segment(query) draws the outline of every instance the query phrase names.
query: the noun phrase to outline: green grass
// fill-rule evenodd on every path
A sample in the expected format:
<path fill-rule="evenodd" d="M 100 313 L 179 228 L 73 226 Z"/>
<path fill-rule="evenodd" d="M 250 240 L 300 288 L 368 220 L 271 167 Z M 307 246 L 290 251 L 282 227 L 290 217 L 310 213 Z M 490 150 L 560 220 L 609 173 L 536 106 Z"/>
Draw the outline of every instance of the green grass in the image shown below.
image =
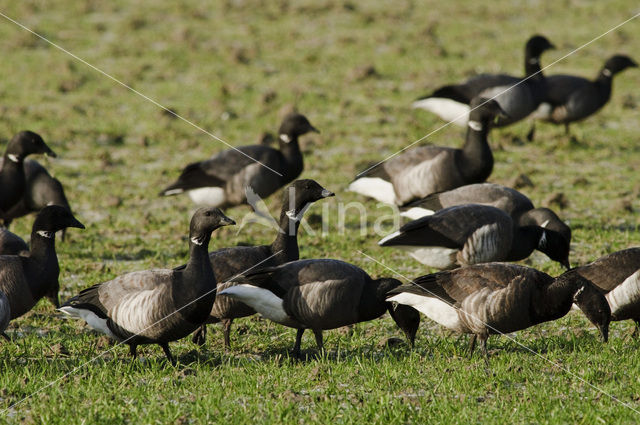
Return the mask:
<path fill-rule="evenodd" d="M 542 56 L 547 65 L 638 12 L 633 1 L 481 2 L 285 1 L 167 2 L 87 2 L 0 2 L 1 11 L 233 145 L 256 143 L 264 131 L 275 132 L 284 112 L 295 106 L 323 133 L 302 138 L 306 164 L 303 177 L 313 178 L 339 195 L 306 213 L 315 232 L 300 235 L 301 256 L 339 258 L 359 265 L 376 277 L 390 272 L 364 256 L 358 249 L 411 278 L 429 271 L 398 251 L 378 248 L 372 224 L 390 211 L 344 190 L 357 171 L 439 128 L 443 123 L 427 113 L 409 109 L 410 101 L 438 86 L 484 71 L 522 74 L 523 44 L 534 32 L 546 35 L 559 48 Z M 44 301 L 30 313 L 10 324 L 14 343 L 0 345 L 0 423 L 201 423 L 205 422 L 354 423 L 638 423 L 637 414 L 586 383 L 594 385 L 640 411 L 639 342 L 624 339 L 629 323 L 613 323 L 610 343 L 603 346 L 582 316 L 573 312 L 561 320 L 515 334 L 516 341 L 548 358 L 549 363 L 505 337 L 490 339 L 490 369 L 480 358 L 467 359 L 465 340 L 424 319 L 415 349 L 385 347 L 386 338 L 401 336 L 389 318 L 355 326 L 351 334 L 343 330 L 325 332 L 328 355 L 316 359 L 312 335 L 306 335 L 302 345 L 311 358 L 301 363 L 287 358 L 296 331 L 253 317 L 236 321 L 229 353 L 223 349 L 221 332 L 214 326 L 204 350 L 186 340 L 171 344 L 180 366 L 168 367 L 159 347 L 143 347 L 140 361 L 129 361 L 126 348 L 113 346 L 75 321 L 64 320 Z M 129 271 L 179 265 L 187 259 L 187 223 L 194 208 L 187 197 L 159 198 L 155 194 L 177 176 L 182 166 L 225 148 L 222 144 L 0 17 L 0 136 L 7 139 L 23 128 L 39 132 L 60 157 L 54 160 L 39 158 L 64 184 L 72 206 L 87 230 L 70 229 L 66 243 L 57 242 L 63 300 L 90 285 Z M 572 264 L 581 264 L 613 251 L 639 244 L 640 146 L 637 141 L 640 74 L 632 68 L 616 78 L 612 100 L 599 114 L 571 128 L 579 142 L 570 142 L 560 127 L 539 124 L 536 143 L 522 142 L 530 124 L 525 122 L 490 134 L 497 162 L 490 181 L 510 185 L 519 174 L 527 174 L 535 186 L 521 189 L 539 206 L 552 206 L 573 227 Z M 633 21 L 550 68 L 547 73 L 571 73 L 592 77 L 610 54 L 639 52 L 638 21 Z M 275 236 L 268 228 L 256 225 L 216 232 L 211 249 L 242 243 L 267 243 Z M 360 235 L 356 209 L 347 211 L 344 233 L 337 224 L 339 203 L 363 202 L 369 211 L 367 234 Z M 426 143 L 459 147 L 465 131 L 449 126 L 428 137 Z M 540 253 L 523 262 L 555 275 L 562 270 Z M 31 217 L 16 221 L 13 230 L 26 237 L 33 221 Z M 321 235 L 319 219 L 324 207 L 329 211 L 329 233 Z M 240 220 L 248 209 L 242 206 L 225 212 Z M 562 192 L 569 202 L 563 207 L 548 201 Z M 272 211 L 279 210 L 280 192 L 267 200 Z M 362 72 L 370 65 L 375 75 Z"/>

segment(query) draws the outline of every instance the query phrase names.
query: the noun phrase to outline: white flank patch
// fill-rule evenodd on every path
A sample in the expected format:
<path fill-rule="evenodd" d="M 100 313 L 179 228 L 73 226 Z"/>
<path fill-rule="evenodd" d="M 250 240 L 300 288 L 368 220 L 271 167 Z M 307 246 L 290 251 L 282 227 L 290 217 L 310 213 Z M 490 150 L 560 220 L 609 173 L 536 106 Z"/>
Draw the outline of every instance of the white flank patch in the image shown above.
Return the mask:
<path fill-rule="evenodd" d="M 188 191 L 189 195 L 193 202 L 199 205 L 204 205 L 213 207 L 217 207 L 225 203 L 226 197 L 223 188 L 217 187 L 204 187 L 202 188 L 195 189 Z"/>
<path fill-rule="evenodd" d="M 544 102 L 539 105 L 535 111 L 531 114 L 531 118 L 541 120 L 548 120 L 551 116 L 553 109 L 552 105 L 549 103 Z"/>
<path fill-rule="evenodd" d="M 63 306 L 58 310 L 72 317 L 79 318 L 83 320 L 93 329 L 103 333 L 112 338 L 119 340 L 119 338 L 111 332 L 107 325 L 107 320 L 99 317 L 91 311 L 86 309 L 80 309 L 69 306 Z"/>
<path fill-rule="evenodd" d="M 500 228 L 497 223 L 493 223 L 482 226 L 474 231 L 467 240 L 461 254 L 467 264 L 474 264 L 495 261 L 500 261 L 504 259 L 499 257 L 499 242 L 498 238 L 507 238 L 510 234 L 499 235 Z"/>
<path fill-rule="evenodd" d="M 179 194 L 184 192 L 184 189 L 180 188 L 178 188 L 174 189 L 168 190 L 164 192 L 164 196 L 169 196 Z"/>
<path fill-rule="evenodd" d="M 389 204 L 396 204 L 396 195 L 392 183 L 388 182 L 381 178 L 375 177 L 360 177 L 349 185 L 348 190 L 354 192 L 373 198 L 381 202 Z"/>
<path fill-rule="evenodd" d="M 439 269 L 448 269 L 456 264 L 456 255 L 458 251 L 457 249 L 438 247 L 431 247 L 409 246 L 404 245 L 402 246 L 393 246 L 407 252 L 412 257 L 422 264 Z"/>
<path fill-rule="evenodd" d="M 624 280 L 624 281 L 611 291 L 605 295 L 610 307 L 612 314 L 622 308 L 630 305 L 640 303 L 640 270 L 638 270 Z"/>
<path fill-rule="evenodd" d="M 238 300 L 246 304 L 251 307 L 263 316 L 268 319 L 278 323 L 285 323 L 291 320 L 283 308 L 283 300 L 268 290 L 247 284 L 239 284 L 241 285 L 232 286 L 222 291 L 217 295 L 225 295 Z"/>
<path fill-rule="evenodd" d="M 462 328 L 457 309 L 437 298 L 430 296 L 422 296 L 411 293 L 401 293 L 388 299 L 388 301 L 393 301 L 413 307 L 434 321 L 452 330 L 460 332 Z"/>
<path fill-rule="evenodd" d="M 381 245 L 390 240 L 401 234 L 403 232 L 397 231 L 393 233 L 388 235 L 382 239 L 378 242 L 378 245 Z"/>
<path fill-rule="evenodd" d="M 426 98 L 412 103 L 412 108 L 424 109 L 437 115 L 444 120 L 460 126 L 466 126 L 467 124 L 469 113 L 469 105 L 445 98 Z"/>
<path fill-rule="evenodd" d="M 401 216 L 406 217 L 410 219 L 415 220 L 425 216 L 432 215 L 434 214 L 434 211 L 428 209 L 417 207 L 413 207 L 408 210 L 404 211 L 400 213 Z"/>

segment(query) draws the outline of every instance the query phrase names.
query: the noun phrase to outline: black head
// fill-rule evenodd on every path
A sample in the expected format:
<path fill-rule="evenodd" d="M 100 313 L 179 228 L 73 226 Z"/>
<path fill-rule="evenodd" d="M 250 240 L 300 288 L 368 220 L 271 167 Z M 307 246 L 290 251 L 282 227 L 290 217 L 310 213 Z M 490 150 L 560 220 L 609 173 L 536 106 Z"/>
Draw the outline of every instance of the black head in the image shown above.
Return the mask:
<path fill-rule="evenodd" d="M 199 209 L 193 214 L 190 225 L 190 234 L 193 240 L 194 236 L 197 240 L 201 240 L 199 238 L 209 237 L 213 231 L 221 227 L 229 225 L 236 225 L 235 221 L 226 216 L 219 208 L 204 207 Z"/>
<path fill-rule="evenodd" d="M 495 99 L 489 99 L 478 96 L 472 99 L 470 103 L 470 108 L 469 121 L 477 121 L 483 124 L 491 123 L 498 118 L 508 118 L 508 116 Z"/>
<path fill-rule="evenodd" d="M 593 285 L 589 281 L 582 277 L 577 273 L 573 273 L 569 272 L 570 276 L 574 279 L 579 281 L 578 288 L 573 297 L 573 301 L 585 315 L 589 321 L 597 327 L 601 334 L 604 342 L 608 342 L 608 330 L 611 317 L 611 311 L 608 302 L 602 293 Z"/>
<path fill-rule="evenodd" d="M 562 264 L 566 269 L 570 269 L 569 257 L 571 237 L 571 228 L 566 224 L 551 210 L 547 208 L 536 208 L 525 213 L 523 217 L 528 220 L 533 224 L 541 228 L 541 235 L 538 244 L 537 249 L 546 254 L 549 258 Z M 524 225 L 529 223 L 520 223 Z"/>
<path fill-rule="evenodd" d="M 42 232 L 53 233 L 71 227 L 83 229 L 86 227 L 74 217 L 70 210 L 64 207 L 56 205 L 51 205 L 44 208 L 39 212 L 33 225 L 33 232 Z"/>
<path fill-rule="evenodd" d="M 637 63 L 629 57 L 625 55 L 615 55 L 610 58 L 606 61 L 602 71 L 602 73 L 606 73 L 607 70 L 610 74 L 610 75 L 614 75 L 628 68 L 633 67 L 638 67 Z"/>
<path fill-rule="evenodd" d="M 29 131 L 21 131 L 12 138 L 7 148 L 7 154 L 12 154 L 17 156 L 21 159 L 31 154 L 45 154 L 51 157 L 56 157 L 56 155 L 46 144 L 39 134 Z"/>
<path fill-rule="evenodd" d="M 541 35 L 533 35 L 527 42 L 525 47 L 525 51 L 527 56 L 533 58 L 538 58 L 546 51 L 551 49 L 555 49 L 555 46 L 545 37 Z"/>
<path fill-rule="evenodd" d="M 401 329 L 412 346 L 414 345 L 416 335 L 420 322 L 420 315 L 418 311 L 412 307 L 396 303 L 387 302 L 387 309 L 392 318 L 400 329 Z M 382 278 L 377 280 L 378 284 L 377 297 L 381 300 L 385 300 L 387 297 L 387 293 L 393 289 L 398 287 L 402 284 L 399 280 L 392 278 Z"/>
<path fill-rule="evenodd" d="M 291 113 L 284 118 L 279 130 L 279 140 L 284 143 L 289 143 L 294 140 L 299 136 L 303 135 L 309 132 L 314 132 L 319 133 L 319 130 L 312 126 L 308 120 L 304 115 L 296 113 Z"/>
<path fill-rule="evenodd" d="M 334 193 L 324 188 L 314 180 L 310 179 L 301 179 L 294 182 L 285 190 L 283 207 L 288 209 L 286 211 L 297 216 L 302 212 L 302 213 L 314 202 L 325 198 L 334 196 Z"/>

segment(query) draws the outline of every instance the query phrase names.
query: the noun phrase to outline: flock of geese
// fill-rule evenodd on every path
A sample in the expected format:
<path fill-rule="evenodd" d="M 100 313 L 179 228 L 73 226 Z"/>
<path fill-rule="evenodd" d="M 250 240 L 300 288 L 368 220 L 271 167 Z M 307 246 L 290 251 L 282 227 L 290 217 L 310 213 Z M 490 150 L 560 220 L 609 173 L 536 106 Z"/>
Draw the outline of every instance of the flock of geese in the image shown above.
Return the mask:
<path fill-rule="evenodd" d="M 421 276 L 406 284 L 389 277 L 375 279 L 359 267 L 336 259 L 301 259 L 297 238 L 300 221 L 310 204 L 335 195 L 313 180 L 296 180 L 304 168 L 298 138 L 310 132 L 319 132 L 304 115 L 293 113 L 284 118 L 278 132 L 278 147 L 255 145 L 226 150 L 206 160 L 187 165 L 176 181 L 159 194 L 165 196 L 187 193 L 200 207 L 192 216 L 189 229 L 189 260 L 176 268 L 135 271 L 90 287 L 59 305 L 59 268 L 55 247 L 55 232 L 84 227 L 73 215 L 62 185 L 40 164 L 25 157 L 37 154 L 56 156 L 39 135 L 28 130 L 17 134 L 7 145 L 0 171 L 0 217 L 6 226 L 0 230 L 0 332 L 8 341 L 7 324 L 32 309 L 41 298 L 47 298 L 63 313 L 83 320 L 91 327 L 128 346 L 134 359 L 140 344 L 159 344 L 170 362 L 176 363 L 168 344 L 192 334 L 194 343 L 205 344 L 208 323 L 223 323 L 225 345 L 229 347 L 232 320 L 257 313 L 274 322 L 297 329 L 294 352 L 298 356 L 304 330 L 312 329 L 319 349 L 323 347 L 322 331 L 378 318 L 387 311 L 413 346 L 421 314 L 456 332 L 471 334 L 470 354 L 478 341 L 485 355 L 488 335 L 508 333 L 565 316 L 575 303 L 607 341 L 610 321 L 633 319 L 640 326 L 640 248 L 631 248 L 608 255 L 584 266 L 569 268 L 571 229 L 549 208 L 536 208 L 528 197 L 512 188 L 486 182 L 493 169 L 493 156 L 487 138 L 492 127 L 509 125 L 528 116 L 565 126 L 592 115 L 609 101 L 613 76 L 637 63 L 621 54 L 608 59 L 594 81 L 567 75 L 546 76 L 541 72 L 540 55 L 554 46 L 543 36 L 533 36 L 525 45 L 525 77 L 481 74 L 460 84 L 443 86 L 412 104 L 468 128 L 462 148 L 427 146 L 411 148 L 362 172 L 348 185 L 348 190 L 397 206 L 410 221 L 378 242 L 380 246 L 400 248 L 421 263 L 443 271 Z M 278 233 L 271 245 L 230 247 L 208 252 L 212 231 L 236 223 L 219 209 L 246 204 L 248 188 L 264 199 L 285 186 Z M 533 268 L 507 263 L 527 258 L 536 249 L 568 269 L 556 278 Z M 36 211 L 29 245 L 7 229 L 12 220 Z"/>

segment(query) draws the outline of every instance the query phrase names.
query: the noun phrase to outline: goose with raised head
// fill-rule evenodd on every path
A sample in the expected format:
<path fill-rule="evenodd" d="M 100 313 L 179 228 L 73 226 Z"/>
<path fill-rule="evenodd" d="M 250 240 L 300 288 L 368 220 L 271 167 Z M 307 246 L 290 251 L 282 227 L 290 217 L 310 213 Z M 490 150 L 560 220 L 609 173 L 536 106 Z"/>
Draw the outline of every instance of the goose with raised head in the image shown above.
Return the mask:
<path fill-rule="evenodd" d="M 278 266 L 250 272 L 236 279 L 238 285 L 227 288 L 218 294 L 244 302 L 266 318 L 282 325 L 298 329 L 293 352 L 297 357 L 300 353 L 301 339 L 305 329 L 311 329 L 314 333 L 319 350 L 323 349 L 323 330 L 332 329 L 378 318 L 387 310 L 412 345 L 419 325 L 419 313 L 413 309 L 402 306 L 398 307 L 385 300 L 386 292 L 402 284 L 398 280 L 390 278 L 373 279 L 360 268 L 342 261 L 330 259 L 311 259 L 291 262 Z"/>
<path fill-rule="evenodd" d="M 22 131 L 15 135 L 8 144 L 3 157 L 3 162 L 0 171 L 0 216 L 1 216 L 19 202 L 24 194 L 26 183 L 25 171 L 23 166 L 25 158 L 29 155 L 34 154 L 45 154 L 52 157 L 57 156 L 46 144 L 40 135 L 30 131 Z"/>
<path fill-rule="evenodd" d="M 207 160 L 190 164 L 185 167 L 177 181 L 160 192 L 161 197 L 188 192 L 192 200 L 198 204 L 221 207 L 228 207 L 247 203 L 246 192 L 249 187 L 260 197 L 264 199 L 299 176 L 303 169 L 303 158 L 298 141 L 299 137 L 309 132 L 319 132 L 304 115 L 293 113 L 285 117 L 279 129 L 279 150 L 263 145 L 252 145 L 226 150 Z"/>
<path fill-rule="evenodd" d="M 303 215 L 313 202 L 335 195 L 313 180 L 297 180 L 285 190 L 276 238 L 271 245 L 230 247 L 210 252 L 209 257 L 217 282 L 217 293 L 235 284 L 227 281 L 242 273 L 246 273 L 257 267 L 261 268 L 281 264 L 299 259 L 299 251 L 297 237 L 299 225 Z M 212 308 L 210 318 L 194 333 L 193 342 L 202 345 L 206 339 L 206 324 L 220 322 L 223 326 L 225 347 L 230 347 L 230 331 L 233 320 L 255 314 L 255 310 L 243 303 L 229 297 L 217 297 Z"/>
<path fill-rule="evenodd" d="M 422 146 L 409 149 L 360 173 L 349 186 L 348 190 L 391 204 L 402 205 L 434 193 L 452 189 L 465 185 L 485 181 L 492 172 L 494 160 L 487 138 L 491 121 L 504 112 L 496 101 L 477 98 L 472 101 L 473 109 L 469 123 L 464 146 L 459 149 L 436 146 Z"/>
<path fill-rule="evenodd" d="M 556 124 L 564 124 L 566 134 L 568 134 L 570 123 L 582 120 L 596 113 L 610 100 L 614 76 L 626 69 L 639 66 L 634 60 L 625 55 L 615 55 L 607 60 L 595 79 L 591 81 L 582 77 L 560 74 L 547 77 L 547 94 L 544 100 L 538 107 L 532 118 Z M 529 140 L 533 140 L 535 129 L 533 126 L 528 136 Z"/>
<path fill-rule="evenodd" d="M 401 249 L 423 264 L 440 269 L 446 269 L 486 262 L 505 261 L 516 261 L 527 258 L 536 248 L 569 269 L 570 228 L 559 219 L 551 210 L 545 209 L 530 210 L 520 215 L 517 222 L 501 209 L 486 205 L 466 204 L 443 209 L 432 215 L 425 216 L 407 223 L 398 230 L 379 241 L 379 246 L 393 246 Z"/>
<path fill-rule="evenodd" d="M 60 309 L 64 314 L 85 320 L 89 326 L 120 342 L 128 344 L 133 358 L 137 358 L 137 346 L 143 344 L 157 344 L 161 346 L 168 360 L 175 365 L 168 343 L 187 336 L 203 323 L 208 317 L 216 295 L 216 281 L 207 253 L 212 231 L 224 226 L 235 224 L 233 220 L 227 217 L 218 208 L 199 208 L 191 219 L 189 235 L 189 260 L 186 266 L 174 269 L 156 269 L 129 273 L 106 282 L 97 284 L 82 291 L 76 296 L 67 301 Z"/>
<path fill-rule="evenodd" d="M 470 113 L 474 107 L 471 103 L 472 99 L 478 96 L 495 99 L 506 114 L 498 118 L 493 125 L 501 127 L 514 123 L 524 118 L 534 111 L 544 99 L 547 90 L 545 78 L 541 71 L 540 62 L 540 57 L 545 51 L 555 48 L 548 39 L 539 35 L 535 35 L 528 40 L 525 46 L 525 78 L 519 78 L 504 74 L 482 74 L 471 78 L 461 84 L 444 86 L 436 90 L 431 94 L 418 99 L 412 104 L 413 108 L 424 109 L 433 113 L 445 120 L 464 127 L 471 118 Z"/>
<path fill-rule="evenodd" d="M 591 323 L 597 327 L 606 343 L 610 318 L 610 310 L 606 300 L 597 288 L 586 279 L 578 275 L 563 275 L 555 279 L 543 272 L 524 266 L 502 263 L 490 263 L 470 266 L 450 271 L 445 271 L 419 277 L 412 282 L 393 289 L 387 295 L 387 300 L 413 307 L 434 321 L 455 332 L 472 334 L 470 349 L 472 355 L 477 337 L 486 356 L 486 341 L 490 334 L 507 334 L 545 322 L 559 319 L 570 311 L 572 304 L 576 303 Z"/>
<path fill-rule="evenodd" d="M 59 274 L 59 265 L 55 247 L 55 233 L 69 227 L 84 229 L 84 225 L 77 220 L 68 209 L 58 206 L 49 206 L 40 211 L 37 216 L 32 228 L 31 239 L 31 248 L 29 252 L 22 255 L 0 255 L 0 289 L 9 299 L 11 310 L 11 320 L 19 317 L 31 310 L 40 299 L 46 297 L 58 308 Z"/>

